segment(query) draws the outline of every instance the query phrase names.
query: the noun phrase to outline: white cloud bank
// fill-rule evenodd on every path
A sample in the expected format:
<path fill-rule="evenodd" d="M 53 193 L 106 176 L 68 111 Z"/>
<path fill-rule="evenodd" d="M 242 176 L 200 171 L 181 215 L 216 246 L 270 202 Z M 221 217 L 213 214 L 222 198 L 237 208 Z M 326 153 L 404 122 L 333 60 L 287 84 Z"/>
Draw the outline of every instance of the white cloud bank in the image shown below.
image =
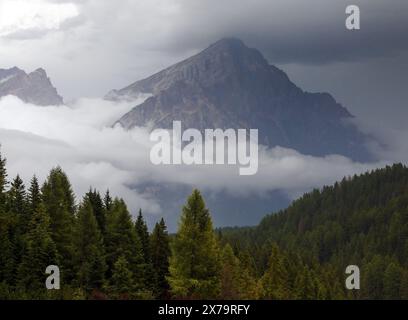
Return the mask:
<path fill-rule="evenodd" d="M 60 164 L 70 177 L 75 192 L 80 198 L 91 186 L 103 192 L 109 188 L 113 194 L 124 198 L 134 213 L 141 207 L 147 214 L 162 214 L 158 200 L 147 192 L 137 191 L 133 188 L 146 182 L 168 183 L 179 183 L 197 187 L 207 190 L 225 190 L 244 196 L 253 193 L 261 194 L 272 190 L 284 190 L 290 197 L 295 197 L 312 188 L 330 184 L 346 176 L 384 165 L 384 163 L 368 164 L 355 163 L 345 157 L 334 155 L 321 158 L 303 155 L 293 150 L 278 147 L 271 149 L 259 148 L 259 170 L 255 176 L 239 176 L 237 166 L 193 166 L 179 165 L 155 166 L 151 164 L 149 156 L 152 144 L 149 140 L 149 131 L 145 128 L 136 128 L 128 132 L 117 126 L 112 128 L 111 124 L 143 99 L 129 103 L 117 103 L 96 99 L 81 99 L 69 106 L 49 107 L 41 107 L 25 103 L 13 96 L 0 98 L 0 141 L 3 155 L 7 157 L 9 175 L 12 177 L 19 173 L 27 184 L 34 173 L 43 181 L 50 169 Z"/>

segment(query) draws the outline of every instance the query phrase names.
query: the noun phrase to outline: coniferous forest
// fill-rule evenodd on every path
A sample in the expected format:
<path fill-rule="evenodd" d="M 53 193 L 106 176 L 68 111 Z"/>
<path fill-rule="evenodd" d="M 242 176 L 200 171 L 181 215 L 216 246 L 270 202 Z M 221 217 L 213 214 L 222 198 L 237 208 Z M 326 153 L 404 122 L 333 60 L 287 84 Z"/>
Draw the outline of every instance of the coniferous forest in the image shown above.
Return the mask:
<path fill-rule="evenodd" d="M 26 185 L 19 176 L 8 178 L 5 158 L 0 155 L 0 299 L 408 299 L 408 169 L 399 164 L 362 175 L 347 178 L 336 184 L 304 195 L 285 210 L 266 216 L 257 227 L 214 229 L 209 211 L 200 192 L 194 189 L 181 210 L 179 226 L 176 234 L 170 235 L 162 218 L 149 233 L 141 211 L 133 218 L 124 201 L 106 191 L 102 194 L 92 188 L 82 199 L 76 199 L 67 176 L 61 168 L 55 167 L 41 186 L 35 176 Z M 345 286 L 345 270 L 348 265 L 358 265 L 361 273 L 361 290 L 347 290 Z M 60 270 L 60 290 L 48 290 L 45 285 L 46 269 L 48 265 L 57 265 Z"/>

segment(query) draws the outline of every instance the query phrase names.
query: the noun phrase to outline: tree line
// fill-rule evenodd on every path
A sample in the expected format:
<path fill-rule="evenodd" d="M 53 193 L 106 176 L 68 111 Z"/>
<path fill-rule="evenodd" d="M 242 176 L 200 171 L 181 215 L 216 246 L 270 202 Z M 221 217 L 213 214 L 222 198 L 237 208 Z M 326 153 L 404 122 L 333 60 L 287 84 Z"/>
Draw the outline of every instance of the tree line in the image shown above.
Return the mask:
<path fill-rule="evenodd" d="M 257 273 L 261 274 L 268 270 L 268 260 L 270 256 L 270 244 L 275 244 L 280 250 L 289 254 L 287 271 L 295 260 L 289 256 L 299 256 L 307 266 L 304 275 L 316 273 L 329 278 L 333 286 L 339 288 L 334 296 L 330 291 L 332 288 L 325 286 L 320 292 L 331 298 L 366 299 L 408 299 L 408 168 L 401 164 L 396 164 L 357 176 L 347 177 L 331 186 L 324 187 L 320 190 L 315 190 L 294 201 L 287 209 L 266 216 L 256 228 L 227 228 L 219 231 L 223 238 L 222 243 L 232 243 L 238 251 L 251 251 Z M 344 291 L 345 270 L 348 265 L 357 265 L 360 270 L 360 290 Z M 293 281 L 282 281 L 286 284 L 292 285 Z M 295 287 L 300 288 L 295 281 Z"/>
<path fill-rule="evenodd" d="M 27 189 L 19 175 L 9 182 L 6 167 L 6 161 L 0 154 L 0 299 L 317 299 L 408 298 L 408 169 L 400 164 L 363 175 L 346 178 L 340 183 L 306 194 L 285 210 L 266 216 L 257 227 L 214 229 L 210 213 L 199 190 L 193 190 L 182 209 L 177 233 L 169 235 L 163 218 L 149 232 L 141 210 L 134 220 L 123 199 L 112 197 L 108 191 L 102 196 L 96 189 L 91 189 L 77 202 L 67 175 L 60 167 L 53 168 L 41 187 L 35 175 L 31 180 Z M 346 290 L 345 285 L 345 267 L 352 264 L 361 268 L 361 290 Z M 50 265 L 56 265 L 60 268 L 61 290 L 46 290 L 46 267 Z"/>

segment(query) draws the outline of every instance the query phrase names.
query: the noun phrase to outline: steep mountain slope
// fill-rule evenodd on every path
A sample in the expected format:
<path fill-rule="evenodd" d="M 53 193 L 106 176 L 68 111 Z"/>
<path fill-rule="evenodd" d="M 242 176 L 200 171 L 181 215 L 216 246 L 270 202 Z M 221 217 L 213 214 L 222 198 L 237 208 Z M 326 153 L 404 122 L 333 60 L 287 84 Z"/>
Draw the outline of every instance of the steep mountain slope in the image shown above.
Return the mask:
<path fill-rule="evenodd" d="M 136 82 L 125 88 L 112 91 L 107 95 L 108 100 L 136 96 L 141 93 L 150 93 L 154 95 L 125 115 L 117 122 L 128 129 L 137 126 L 151 125 L 155 128 L 171 128 L 173 120 L 181 120 L 183 128 L 196 128 L 202 130 L 209 128 L 259 128 L 259 142 L 270 147 L 278 145 L 295 149 L 303 153 L 320 156 L 330 154 L 341 154 L 356 160 L 366 160 L 372 158 L 364 146 L 366 139 L 349 121 L 353 116 L 328 93 L 306 93 L 292 83 L 283 71 L 269 64 L 259 51 L 248 47 L 238 39 L 222 39 L 200 53 L 147 78 Z"/>
<path fill-rule="evenodd" d="M 9 69 L 0 69 L 0 97 L 8 95 L 14 95 L 26 102 L 42 106 L 51 105 L 59 105 L 63 104 L 63 100 L 56 90 L 53 86 L 45 71 L 40 68 L 28 74 L 24 71 L 16 67 Z"/>

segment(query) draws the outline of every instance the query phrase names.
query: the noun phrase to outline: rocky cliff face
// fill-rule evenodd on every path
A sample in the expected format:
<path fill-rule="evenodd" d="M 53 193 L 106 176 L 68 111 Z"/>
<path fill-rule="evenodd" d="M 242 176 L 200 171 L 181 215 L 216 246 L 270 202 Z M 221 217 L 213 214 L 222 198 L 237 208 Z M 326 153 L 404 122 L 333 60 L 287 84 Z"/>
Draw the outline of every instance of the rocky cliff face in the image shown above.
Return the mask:
<path fill-rule="evenodd" d="M 24 71 L 16 67 L 9 69 L 0 69 L 0 97 L 8 95 L 15 95 L 25 102 L 43 106 L 50 105 L 59 105 L 63 104 L 63 100 L 56 90 L 53 86 L 45 71 L 40 68 L 28 74 Z"/>
<path fill-rule="evenodd" d="M 183 128 L 196 128 L 202 130 L 209 128 L 247 128 L 259 129 L 259 142 L 270 147 L 277 146 L 292 148 L 306 154 L 321 156 L 331 154 L 341 154 L 356 160 L 366 160 L 371 157 L 364 146 L 366 137 L 347 121 L 353 116 L 328 93 L 311 93 L 305 92 L 296 86 L 283 71 L 269 64 L 259 51 L 248 47 L 238 39 L 222 39 L 198 54 L 147 78 L 136 82 L 120 90 L 113 90 L 107 96 L 108 100 L 136 96 L 142 93 L 149 93 L 153 95 L 117 121 L 127 129 L 137 126 L 144 126 L 150 123 L 155 128 L 171 128 L 173 120 L 181 120 Z"/>

